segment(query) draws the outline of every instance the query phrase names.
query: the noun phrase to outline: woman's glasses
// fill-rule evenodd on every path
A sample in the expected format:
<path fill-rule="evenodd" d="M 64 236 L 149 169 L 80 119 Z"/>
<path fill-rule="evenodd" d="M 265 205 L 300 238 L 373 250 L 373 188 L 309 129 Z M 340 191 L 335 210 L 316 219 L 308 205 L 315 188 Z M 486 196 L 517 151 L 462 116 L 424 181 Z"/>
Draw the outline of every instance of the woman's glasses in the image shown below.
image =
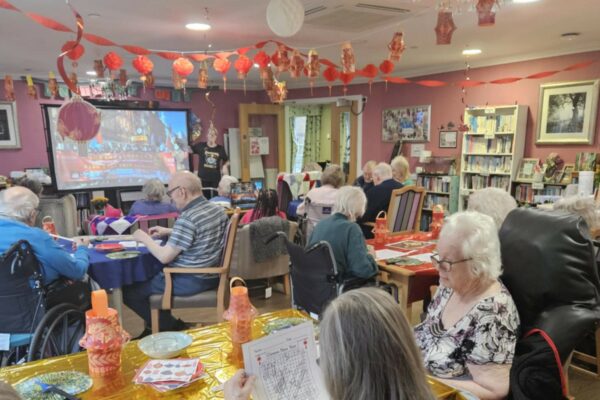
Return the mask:
<path fill-rule="evenodd" d="M 439 254 L 435 253 L 430 257 L 433 265 L 436 269 L 446 272 L 450 272 L 453 266 L 453 265 L 472 260 L 472 258 L 462 259 L 463 260 L 452 261 L 441 259 L 439 258 Z"/>

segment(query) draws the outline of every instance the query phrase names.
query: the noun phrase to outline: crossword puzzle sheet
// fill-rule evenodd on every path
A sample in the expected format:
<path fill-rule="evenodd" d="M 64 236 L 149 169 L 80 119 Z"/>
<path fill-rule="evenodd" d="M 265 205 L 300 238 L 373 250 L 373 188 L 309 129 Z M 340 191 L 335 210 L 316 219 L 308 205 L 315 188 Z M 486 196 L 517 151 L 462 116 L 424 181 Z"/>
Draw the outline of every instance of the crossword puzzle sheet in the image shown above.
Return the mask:
<path fill-rule="evenodd" d="M 253 398 L 257 400 L 286 400 L 290 399 L 301 400 L 324 400 L 328 399 L 322 380 L 321 373 L 316 361 L 317 357 L 313 326 L 310 321 L 296 326 L 282 330 L 260 339 L 243 345 L 244 360 L 246 372 L 257 377 Z"/>

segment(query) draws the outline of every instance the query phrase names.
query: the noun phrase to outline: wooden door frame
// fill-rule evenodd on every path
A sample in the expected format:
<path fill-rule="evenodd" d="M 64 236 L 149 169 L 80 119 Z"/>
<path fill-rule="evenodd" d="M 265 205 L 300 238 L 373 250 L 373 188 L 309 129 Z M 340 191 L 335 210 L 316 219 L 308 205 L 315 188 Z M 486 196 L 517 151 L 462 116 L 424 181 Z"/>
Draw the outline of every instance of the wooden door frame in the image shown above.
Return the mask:
<path fill-rule="evenodd" d="M 277 118 L 278 134 L 278 142 L 277 146 L 278 156 L 278 172 L 285 171 L 285 130 L 284 107 L 281 105 L 270 104 L 240 103 L 239 108 L 240 146 L 241 169 L 242 173 L 242 181 L 246 182 L 250 180 L 249 155 L 249 115 L 273 115 Z"/>

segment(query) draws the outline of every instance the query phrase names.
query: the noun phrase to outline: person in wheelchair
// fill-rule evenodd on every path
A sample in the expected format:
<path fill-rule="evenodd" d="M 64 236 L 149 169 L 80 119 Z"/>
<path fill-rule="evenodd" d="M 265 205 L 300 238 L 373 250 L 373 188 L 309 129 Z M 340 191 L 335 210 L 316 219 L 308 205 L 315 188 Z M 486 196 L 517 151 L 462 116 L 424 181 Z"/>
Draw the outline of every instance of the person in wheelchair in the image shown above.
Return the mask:
<path fill-rule="evenodd" d="M 297 215 L 304 215 L 306 208 L 306 199 L 310 199 L 310 202 L 322 204 L 333 204 L 337 195 L 338 190 L 344 183 L 345 177 L 341 167 L 335 163 L 327 166 L 323 172 L 321 178 L 321 187 L 315 187 L 308 191 L 305 197 L 304 202 L 299 205 L 297 209 Z"/>
<path fill-rule="evenodd" d="M 373 256 L 368 252 L 365 239 L 358 224 L 354 221 L 365 213 L 367 199 L 361 187 L 351 186 L 345 186 L 339 189 L 335 202 L 333 215 L 323 220 L 316 225 L 309 239 L 307 248 L 321 241 L 325 241 L 329 243 L 333 252 L 337 266 L 338 273 L 343 281 L 352 278 L 372 278 L 377 274 L 378 270 L 377 264 Z"/>

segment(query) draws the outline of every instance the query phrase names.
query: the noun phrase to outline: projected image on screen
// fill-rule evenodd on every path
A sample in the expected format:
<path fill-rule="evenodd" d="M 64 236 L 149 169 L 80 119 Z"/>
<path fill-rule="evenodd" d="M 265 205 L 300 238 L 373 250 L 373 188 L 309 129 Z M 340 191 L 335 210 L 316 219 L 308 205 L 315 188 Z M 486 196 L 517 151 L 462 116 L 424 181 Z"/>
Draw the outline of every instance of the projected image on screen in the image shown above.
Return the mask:
<path fill-rule="evenodd" d="M 56 128 L 59 108 L 55 107 L 47 107 L 55 178 L 58 190 L 68 190 L 136 186 L 142 186 L 148 179 L 157 178 L 166 183 L 173 172 L 189 169 L 189 161 L 186 149 L 188 138 L 187 112 L 177 110 L 145 110 L 101 109 L 101 127 L 97 136 L 86 142 L 77 142 L 59 135 Z"/>

